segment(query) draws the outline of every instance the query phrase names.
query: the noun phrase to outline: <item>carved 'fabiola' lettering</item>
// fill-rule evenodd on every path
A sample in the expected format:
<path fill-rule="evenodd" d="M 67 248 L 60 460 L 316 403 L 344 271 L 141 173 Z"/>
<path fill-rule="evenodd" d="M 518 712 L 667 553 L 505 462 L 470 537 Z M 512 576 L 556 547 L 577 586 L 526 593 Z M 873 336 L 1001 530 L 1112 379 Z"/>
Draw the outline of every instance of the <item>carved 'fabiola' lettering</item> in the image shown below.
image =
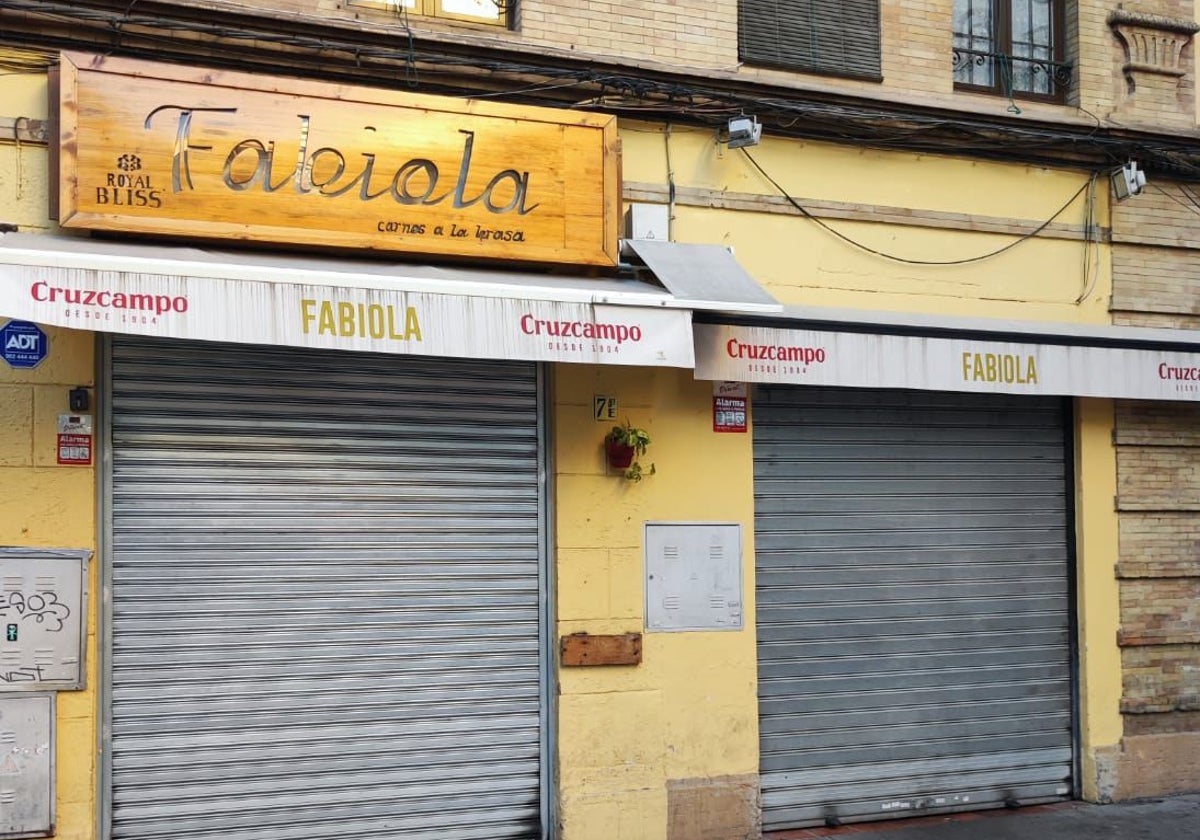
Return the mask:
<path fill-rule="evenodd" d="M 414 157 L 393 166 L 379 163 L 375 152 L 362 152 L 363 163 L 352 176 L 346 156 L 337 148 L 324 146 L 309 152 L 312 115 L 300 114 L 296 157 L 283 167 L 287 171 L 277 172 L 275 139 L 245 138 L 231 145 L 225 155 L 221 174 L 224 186 L 237 193 L 258 187 L 265 193 L 275 193 L 289 186 L 298 194 L 334 198 L 356 192 L 359 200 L 365 202 L 388 196 L 397 204 L 431 206 L 446 203 L 458 210 L 480 205 L 490 213 L 526 215 L 536 210 L 539 204 L 529 205 L 529 173 L 509 168 L 494 173 L 478 195 L 469 194 L 475 131 L 459 130 L 464 137 L 456 181 L 450 190 L 442 186 L 444 178 L 437 164 L 428 158 Z M 158 114 L 176 114 L 172 159 L 172 192 L 194 189 L 191 153 L 215 151 L 197 124 L 205 114 L 237 114 L 237 108 L 205 108 L 163 104 L 148 112 L 143 127 L 151 130 Z M 363 131 L 375 131 L 369 125 Z"/>

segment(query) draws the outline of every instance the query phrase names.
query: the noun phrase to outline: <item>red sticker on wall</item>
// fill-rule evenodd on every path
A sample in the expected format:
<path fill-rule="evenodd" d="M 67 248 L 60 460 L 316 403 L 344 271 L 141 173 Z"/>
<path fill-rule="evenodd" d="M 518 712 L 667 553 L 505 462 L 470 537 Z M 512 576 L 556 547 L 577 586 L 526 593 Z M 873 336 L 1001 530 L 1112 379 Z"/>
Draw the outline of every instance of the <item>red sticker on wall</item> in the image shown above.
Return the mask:
<path fill-rule="evenodd" d="M 58 422 L 57 449 L 57 463 L 61 465 L 91 465 L 93 448 L 92 419 L 90 415 L 59 415 Z"/>
<path fill-rule="evenodd" d="M 719 432 L 746 433 L 747 427 L 748 387 L 746 383 L 734 382 L 715 382 L 713 389 L 713 431 Z"/>

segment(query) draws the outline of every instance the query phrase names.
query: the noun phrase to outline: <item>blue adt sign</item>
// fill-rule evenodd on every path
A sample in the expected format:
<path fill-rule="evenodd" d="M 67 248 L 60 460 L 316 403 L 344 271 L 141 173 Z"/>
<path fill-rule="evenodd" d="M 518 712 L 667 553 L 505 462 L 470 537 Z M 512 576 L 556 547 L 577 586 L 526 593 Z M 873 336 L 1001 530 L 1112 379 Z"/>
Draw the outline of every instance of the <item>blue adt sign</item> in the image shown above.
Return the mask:
<path fill-rule="evenodd" d="M 48 340 L 46 334 L 35 324 L 24 321 L 11 320 L 0 329 L 0 355 L 12 368 L 34 368 L 46 358 L 48 351 Z"/>

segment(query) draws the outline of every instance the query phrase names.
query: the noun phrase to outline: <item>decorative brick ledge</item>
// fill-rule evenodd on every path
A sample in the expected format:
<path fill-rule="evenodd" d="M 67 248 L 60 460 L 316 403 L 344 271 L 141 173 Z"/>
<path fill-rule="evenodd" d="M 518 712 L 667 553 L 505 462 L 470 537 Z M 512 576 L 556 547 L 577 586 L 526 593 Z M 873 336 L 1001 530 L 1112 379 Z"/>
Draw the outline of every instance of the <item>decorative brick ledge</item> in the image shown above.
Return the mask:
<path fill-rule="evenodd" d="M 1181 65 L 1181 53 L 1193 36 L 1200 28 L 1194 21 L 1117 9 L 1109 14 L 1107 22 L 1124 46 L 1126 53 L 1126 63 L 1123 68 L 1126 73 L 1142 72 L 1170 76 L 1184 76 L 1185 70 Z"/>

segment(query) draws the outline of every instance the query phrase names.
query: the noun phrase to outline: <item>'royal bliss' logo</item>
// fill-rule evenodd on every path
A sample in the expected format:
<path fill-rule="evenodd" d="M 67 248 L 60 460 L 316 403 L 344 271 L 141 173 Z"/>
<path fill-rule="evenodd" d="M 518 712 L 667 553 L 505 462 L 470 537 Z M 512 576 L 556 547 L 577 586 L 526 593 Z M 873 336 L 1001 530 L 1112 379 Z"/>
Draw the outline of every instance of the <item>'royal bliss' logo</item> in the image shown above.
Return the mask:
<path fill-rule="evenodd" d="M 150 174 L 143 172 L 141 158 L 135 154 L 125 153 L 116 159 L 115 171 L 106 172 L 105 183 L 96 187 L 96 203 L 103 206 L 124 207 L 162 208 L 162 193 L 153 182 Z"/>

